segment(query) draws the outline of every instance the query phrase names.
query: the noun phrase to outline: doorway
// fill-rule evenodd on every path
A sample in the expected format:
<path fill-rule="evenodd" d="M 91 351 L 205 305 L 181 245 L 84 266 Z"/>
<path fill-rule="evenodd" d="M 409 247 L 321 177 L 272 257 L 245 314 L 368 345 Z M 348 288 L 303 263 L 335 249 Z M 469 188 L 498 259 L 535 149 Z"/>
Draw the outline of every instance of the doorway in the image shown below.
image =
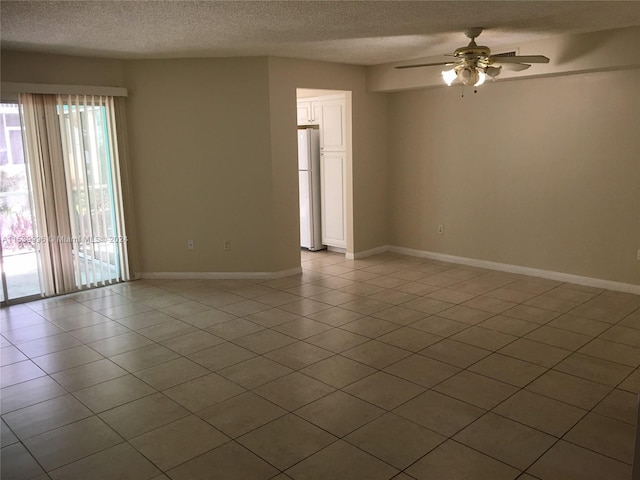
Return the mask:
<path fill-rule="evenodd" d="M 353 209 L 352 190 L 352 140 L 351 136 L 352 126 L 351 91 L 297 88 L 296 92 L 297 100 L 297 121 L 298 129 L 319 129 L 319 166 L 317 174 L 320 178 L 318 195 L 320 206 L 318 213 L 322 232 L 322 245 L 331 251 L 349 254 L 353 252 L 353 222 L 352 213 Z M 301 227 L 305 222 L 306 210 L 301 204 Z"/>
<path fill-rule="evenodd" d="M 128 264 L 115 121 L 115 103 L 113 97 L 21 94 L 20 104 L 0 103 L 0 256 L 1 286 L 0 302 L 5 305 L 107 285 L 129 279 Z"/>

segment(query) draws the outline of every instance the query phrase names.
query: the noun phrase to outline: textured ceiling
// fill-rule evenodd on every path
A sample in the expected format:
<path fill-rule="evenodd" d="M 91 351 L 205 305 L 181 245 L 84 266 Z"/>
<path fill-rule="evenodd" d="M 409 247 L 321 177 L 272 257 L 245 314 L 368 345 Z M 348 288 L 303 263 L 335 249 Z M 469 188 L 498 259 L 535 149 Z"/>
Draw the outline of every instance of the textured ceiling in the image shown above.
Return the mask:
<path fill-rule="evenodd" d="M 462 32 L 468 26 L 486 27 L 480 43 L 493 47 L 508 46 L 567 33 L 581 33 L 640 25 L 640 1 L 548 1 L 544 2 L 516 1 L 266 1 L 22 1 L 2 0 L 0 4 L 2 48 L 9 49 L 117 58 L 155 58 L 270 55 L 369 65 L 443 54 L 468 43 Z"/>

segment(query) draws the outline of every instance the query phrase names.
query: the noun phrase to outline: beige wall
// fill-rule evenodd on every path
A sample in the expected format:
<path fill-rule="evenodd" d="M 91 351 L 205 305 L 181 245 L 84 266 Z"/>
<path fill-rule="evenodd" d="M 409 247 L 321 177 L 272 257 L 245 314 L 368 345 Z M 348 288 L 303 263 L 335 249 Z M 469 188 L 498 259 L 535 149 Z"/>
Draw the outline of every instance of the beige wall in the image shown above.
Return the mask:
<path fill-rule="evenodd" d="M 130 141 L 142 272 L 226 272 L 275 272 L 289 270 L 300 266 L 296 117 L 296 87 L 306 87 L 353 90 L 354 108 L 353 160 L 354 166 L 354 239 L 356 248 L 362 250 L 386 244 L 387 221 L 386 210 L 386 99 L 384 95 L 365 93 L 364 68 L 272 58 L 215 59 L 125 62 L 125 80 L 129 90 L 128 109 Z M 185 247 L 188 238 L 195 238 L 196 250 L 188 251 Z M 221 250 L 224 239 L 231 239 L 231 251 Z"/>
<path fill-rule="evenodd" d="M 273 220 L 269 123 L 268 66 L 266 58 L 206 59 L 127 61 L 125 65 L 126 86 L 129 90 L 128 113 L 131 161 L 142 272 L 263 272 L 276 271 L 296 265 L 283 265 L 273 254 Z M 188 239 L 195 239 L 195 251 L 186 249 Z M 231 240 L 231 250 L 223 250 L 224 240 Z"/>
<path fill-rule="evenodd" d="M 299 224 L 295 104 L 297 87 L 353 90 L 354 213 L 353 240 L 358 251 L 387 244 L 386 96 L 365 93 L 365 71 L 362 67 L 272 58 L 205 59 L 121 61 L 2 51 L 2 80 L 14 82 L 122 86 L 128 88 L 127 110 L 130 153 L 141 272 L 276 272 L 299 267 Z M 186 249 L 187 239 L 195 239 L 196 248 L 192 252 Z M 231 240 L 231 251 L 222 250 L 223 240 Z"/>
<path fill-rule="evenodd" d="M 10 51 L 2 50 L 0 57 L 2 82 L 40 83 L 68 85 L 84 85 L 120 87 L 124 86 L 123 71 L 123 62 L 119 60 L 99 59 L 94 58 Z"/>
<path fill-rule="evenodd" d="M 398 246 L 635 284 L 640 283 L 636 252 L 640 244 L 640 135 L 640 71 L 636 69 L 487 84 L 474 95 L 468 87 L 462 99 L 460 88 L 441 88 L 391 94 L 389 104 L 390 220 L 391 243 Z M 445 235 L 436 234 L 437 224 L 445 224 Z"/>
<path fill-rule="evenodd" d="M 128 109 L 130 144 L 142 272 L 280 272 L 300 266 L 296 117 L 296 87 L 310 87 L 354 90 L 354 118 L 363 117 L 354 128 L 354 239 L 359 250 L 386 245 L 387 220 L 386 213 L 386 99 L 384 95 L 365 94 L 364 68 L 274 58 L 218 59 L 125 61 L 125 81 L 129 90 Z M 190 237 L 196 240 L 196 250 L 187 251 L 186 242 Z M 224 239 L 231 239 L 231 251 L 221 250 Z"/>
<path fill-rule="evenodd" d="M 183 271 L 216 272 L 234 271 L 276 272 L 300 266 L 296 117 L 296 87 L 354 90 L 354 96 L 354 236 L 356 247 L 361 250 L 386 244 L 386 99 L 384 95 L 365 94 L 364 68 L 273 58 L 215 59 L 125 62 L 126 85 L 129 89 L 128 112 L 135 197 L 143 272 Z M 195 238 L 196 250 L 188 251 L 185 247 L 187 238 Z M 222 250 L 222 241 L 231 239 L 232 249 L 227 252 Z M 165 231 L 174 222 L 172 232 Z"/>
<path fill-rule="evenodd" d="M 639 70 L 628 70 L 512 81 L 486 85 L 460 99 L 460 88 L 437 88 L 392 94 L 366 93 L 363 67 L 275 58 L 120 61 L 2 51 L 2 81 L 119 86 L 129 88 L 128 111 L 132 172 L 142 272 L 277 272 L 299 266 L 295 117 L 296 87 L 352 91 L 353 114 L 353 251 L 357 253 L 387 244 L 636 284 L 640 283 L 636 252 L 640 244 L 640 161 Z M 186 250 L 186 239 L 196 240 L 196 250 Z M 435 234 L 438 223 L 445 224 L 445 235 Z M 232 250 L 224 252 L 221 242 L 231 240 Z"/>
<path fill-rule="evenodd" d="M 128 88 L 127 109 L 132 190 L 135 210 L 139 271 L 146 272 L 256 272 L 281 270 L 273 254 L 270 141 L 269 134 L 268 71 L 266 58 L 122 61 L 2 51 L 2 81 L 33 83 L 121 86 Z M 187 239 L 195 239 L 195 251 L 186 250 Z M 223 240 L 231 240 L 231 251 L 223 251 Z"/>
<path fill-rule="evenodd" d="M 276 182 L 274 190 L 277 206 L 289 206 L 278 218 L 282 225 L 277 229 L 279 254 L 288 258 L 298 255 L 299 247 L 296 165 L 296 88 L 352 91 L 352 181 L 353 206 L 352 245 L 348 245 L 348 250 L 356 253 L 387 244 L 388 205 L 387 188 L 387 98 L 384 94 L 367 93 L 365 71 L 363 67 L 279 58 L 269 58 L 270 82 L 272 156 Z"/>

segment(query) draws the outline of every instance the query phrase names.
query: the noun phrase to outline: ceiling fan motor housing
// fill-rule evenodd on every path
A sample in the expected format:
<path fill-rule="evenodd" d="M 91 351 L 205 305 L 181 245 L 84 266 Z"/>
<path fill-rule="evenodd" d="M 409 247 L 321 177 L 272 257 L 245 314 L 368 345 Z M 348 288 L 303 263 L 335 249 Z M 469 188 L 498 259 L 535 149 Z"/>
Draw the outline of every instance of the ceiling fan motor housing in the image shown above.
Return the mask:
<path fill-rule="evenodd" d="M 465 64 L 477 66 L 484 68 L 489 65 L 489 57 L 491 54 L 491 50 L 485 46 L 469 46 L 456 49 L 454 56 L 459 59 L 465 61 Z"/>

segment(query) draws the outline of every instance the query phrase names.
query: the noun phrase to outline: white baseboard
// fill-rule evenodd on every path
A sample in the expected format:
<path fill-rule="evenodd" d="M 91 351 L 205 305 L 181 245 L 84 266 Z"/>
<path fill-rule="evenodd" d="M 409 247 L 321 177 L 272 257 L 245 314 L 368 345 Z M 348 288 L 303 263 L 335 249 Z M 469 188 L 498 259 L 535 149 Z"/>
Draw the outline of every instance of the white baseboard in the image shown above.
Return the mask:
<path fill-rule="evenodd" d="M 405 255 L 494 270 L 531 276 L 616 291 L 640 295 L 640 285 L 619 282 L 565 273 L 490 261 L 395 246 L 388 245 L 354 253 L 346 253 L 346 258 L 351 260 L 364 258 L 383 253 L 388 251 Z M 148 279 L 240 279 L 267 280 L 302 274 L 302 269 L 298 267 L 276 272 L 144 272 L 136 275 L 137 278 Z"/>
<path fill-rule="evenodd" d="M 348 255 L 346 248 L 330 246 L 327 246 L 327 251 L 335 253 L 339 253 L 343 254 Z"/>
<path fill-rule="evenodd" d="M 138 275 L 143 279 L 165 279 L 176 280 L 187 279 L 191 280 L 195 279 L 210 280 L 238 279 L 261 280 L 265 280 L 276 279 L 289 276 L 298 275 L 302 273 L 302 267 L 297 267 L 291 269 L 275 272 L 144 272 Z"/>
<path fill-rule="evenodd" d="M 355 260 L 364 258 L 384 253 L 389 251 L 390 246 L 383 246 L 359 252 L 353 253 L 346 253 L 346 259 L 351 260 Z"/>
<path fill-rule="evenodd" d="M 490 261 L 457 256 L 396 246 L 387 246 L 387 251 L 417 257 L 425 258 L 470 266 L 531 276 L 587 286 L 634 294 L 640 294 L 640 285 L 631 284 L 565 273 Z"/>

